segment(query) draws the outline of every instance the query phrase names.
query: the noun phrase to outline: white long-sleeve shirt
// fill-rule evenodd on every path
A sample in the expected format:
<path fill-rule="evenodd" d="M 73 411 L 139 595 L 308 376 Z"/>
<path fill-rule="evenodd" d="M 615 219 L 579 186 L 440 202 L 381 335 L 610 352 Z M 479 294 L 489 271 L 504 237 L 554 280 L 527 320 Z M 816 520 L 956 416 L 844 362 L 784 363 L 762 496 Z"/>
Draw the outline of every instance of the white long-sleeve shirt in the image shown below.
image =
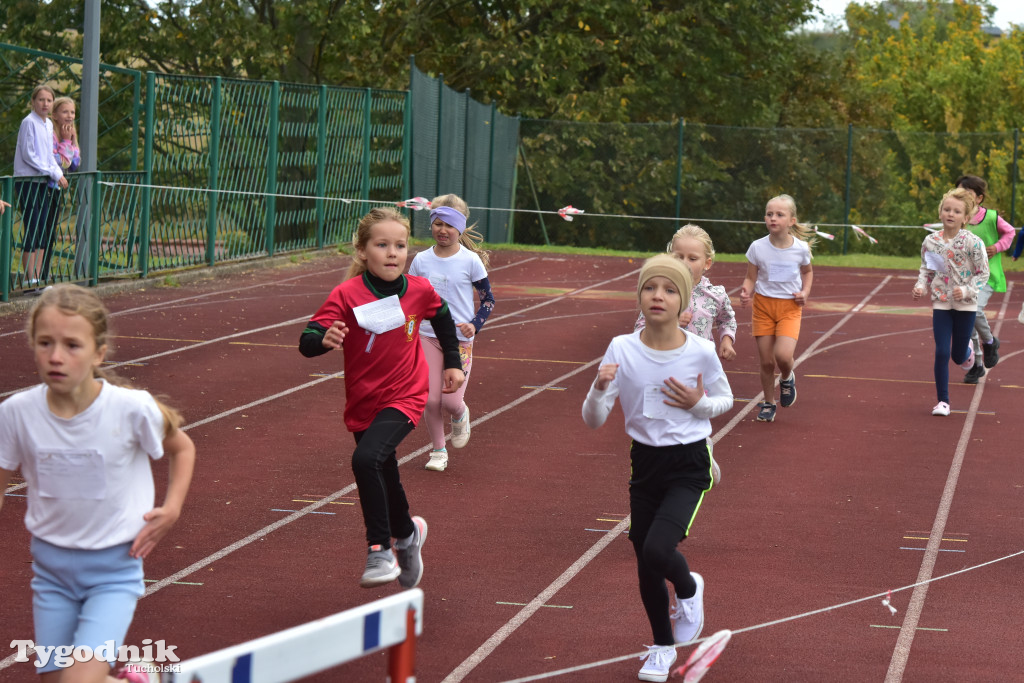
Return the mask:
<path fill-rule="evenodd" d="M 33 111 L 24 118 L 19 129 L 14 162 L 14 176 L 49 176 L 55 183 L 63 177 L 63 171 L 53 156 L 54 134 L 51 120 L 41 118 Z"/>
<path fill-rule="evenodd" d="M 592 385 L 583 405 L 582 414 L 584 422 L 591 428 L 601 427 L 610 413 L 616 398 L 620 401 L 625 417 L 626 432 L 631 438 L 646 445 L 658 447 L 692 443 L 711 435 L 711 419 L 727 412 L 733 406 L 733 397 L 728 380 L 715 351 L 714 343 L 686 331 L 686 344 L 670 351 L 655 351 L 642 344 L 639 332 L 613 338 L 601 364 L 618 364 L 616 376 L 605 390 L 601 391 Z M 701 375 L 705 394 L 689 411 L 664 404 L 666 397 L 660 390 L 670 376 L 686 386 L 697 386 L 697 375 Z"/>

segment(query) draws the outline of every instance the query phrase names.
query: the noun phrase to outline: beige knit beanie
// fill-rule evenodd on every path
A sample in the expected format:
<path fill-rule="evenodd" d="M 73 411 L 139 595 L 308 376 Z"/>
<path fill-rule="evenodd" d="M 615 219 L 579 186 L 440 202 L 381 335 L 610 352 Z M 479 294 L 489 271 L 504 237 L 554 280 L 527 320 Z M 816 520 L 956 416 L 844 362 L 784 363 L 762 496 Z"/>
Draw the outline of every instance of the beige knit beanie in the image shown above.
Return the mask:
<path fill-rule="evenodd" d="M 692 278 L 688 269 L 680 259 L 668 254 L 658 254 L 646 260 L 641 269 L 637 287 L 638 302 L 644 285 L 651 277 L 660 276 L 666 277 L 674 283 L 680 293 L 681 307 L 676 315 L 680 315 L 689 305 L 692 287 Z"/>

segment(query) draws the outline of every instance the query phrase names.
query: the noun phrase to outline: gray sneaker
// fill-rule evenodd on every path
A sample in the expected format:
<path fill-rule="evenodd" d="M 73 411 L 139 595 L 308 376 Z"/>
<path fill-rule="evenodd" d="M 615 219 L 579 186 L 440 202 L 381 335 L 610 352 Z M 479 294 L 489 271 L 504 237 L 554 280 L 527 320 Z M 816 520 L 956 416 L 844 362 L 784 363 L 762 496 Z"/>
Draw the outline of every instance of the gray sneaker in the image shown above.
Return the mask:
<path fill-rule="evenodd" d="M 412 516 L 415 528 L 411 542 L 406 548 L 401 548 L 396 545 L 400 573 L 398 577 L 399 584 L 404 588 L 408 589 L 416 587 L 422 578 L 423 568 L 421 553 L 422 547 L 426 539 L 428 529 L 427 524 L 423 518 L 418 516 Z"/>
<path fill-rule="evenodd" d="M 388 583 L 399 577 L 401 570 L 391 549 L 385 549 L 380 545 L 369 546 L 365 569 L 360 582 L 360 586 L 366 588 L 374 587 Z"/>
<path fill-rule="evenodd" d="M 454 448 L 463 448 L 468 444 L 471 432 L 470 413 L 468 406 L 466 406 L 462 418 L 459 420 L 452 419 L 451 422 L 452 429 L 451 434 L 451 443 Z"/>

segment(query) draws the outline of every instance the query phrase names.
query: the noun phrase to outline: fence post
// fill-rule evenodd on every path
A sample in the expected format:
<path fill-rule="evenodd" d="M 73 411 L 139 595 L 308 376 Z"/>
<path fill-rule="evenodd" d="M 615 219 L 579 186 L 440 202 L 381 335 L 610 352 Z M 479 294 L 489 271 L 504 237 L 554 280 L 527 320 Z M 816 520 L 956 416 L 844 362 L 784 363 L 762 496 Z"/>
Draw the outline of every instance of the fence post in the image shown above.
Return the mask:
<path fill-rule="evenodd" d="M 102 179 L 102 173 L 98 171 L 90 175 L 92 183 L 90 201 L 92 208 L 90 215 L 89 242 L 89 281 L 91 286 L 96 286 L 98 282 L 100 240 L 102 225 L 102 205 L 101 201 L 102 195 L 101 183 Z"/>
<path fill-rule="evenodd" d="M 325 207 L 324 196 L 326 191 L 325 186 L 326 144 L 327 88 L 325 84 L 319 85 L 318 100 L 317 142 L 316 155 L 316 220 L 317 224 L 316 233 L 316 241 L 317 249 L 322 249 L 324 245 L 325 221 Z"/>
<path fill-rule="evenodd" d="M 413 162 L 412 158 L 413 152 L 413 121 L 412 110 L 413 94 L 411 88 L 405 95 L 403 118 L 404 131 L 403 136 L 402 168 L 403 184 L 403 198 L 413 197 Z M 411 210 L 406 211 L 411 214 Z"/>
<path fill-rule="evenodd" d="M 266 203 L 266 217 L 265 230 L 266 248 L 268 256 L 273 256 L 275 249 L 277 170 L 277 148 L 279 125 L 280 81 L 272 81 L 271 100 L 269 105 L 268 156 L 267 160 Z"/>
<path fill-rule="evenodd" d="M 852 124 L 848 124 L 847 147 L 845 179 L 845 201 L 842 254 L 846 256 L 847 250 L 849 229 L 851 206 L 851 188 L 852 166 L 853 136 L 853 129 Z"/>
<path fill-rule="evenodd" d="M 678 221 L 681 215 L 681 191 L 683 168 L 682 169 L 683 159 L 684 129 L 685 124 L 684 120 L 681 116 L 678 121 L 677 150 L 677 163 L 675 189 L 676 189 L 675 213 L 675 217 Z"/>
<path fill-rule="evenodd" d="M 207 213 L 207 238 L 206 242 L 207 258 L 207 265 L 212 267 L 216 261 L 216 241 L 219 195 L 219 153 L 222 81 L 220 75 L 213 78 L 213 89 L 211 107 L 211 120 L 209 150 L 209 186 L 211 191 L 209 198 Z"/>
<path fill-rule="evenodd" d="M 492 100 L 491 106 L 488 160 L 487 193 L 487 210 L 485 234 L 484 237 L 487 242 L 491 242 L 491 228 L 493 212 L 491 209 L 493 206 L 493 193 L 494 143 L 498 112 L 496 102 Z"/>
<path fill-rule="evenodd" d="M 1015 215 L 1015 209 L 1017 190 L 1016 192 L 1019 174 L 1018 169 L 1019 137 L 1020 130 L 1015 127 L 1014 133 L 1013 158 L 1011 180 L 1011 196 L 1010 219 L 1011 225 L 1016 226 Z"/>
<path fill-rule="evenodd" d="M 442 158 L 443 118 L 444 75 L 440 74 L 437 79 L 438 87 L 437 110 L 437 134 L 435 156 L 435 168 L 436 166 L 434 196 L 441 195 L 440 185 L 441 179 Z"/>
<path fill-rule="evenodd" d="M 142 215 L 141 219 L 138 260 L 140 269 L 140 276 L 144 278 L 148 277 L 150 245 L 153 168 L 153 149 L 155 130 L 155 73 L 147 71 L 146 92 L 144 155 L 144 186 L 142 190 Z M 135 245 L 129 244 L 127 248 L 132 249 Z"/>
<path fill-rule="evenodd" d="M 529 168 L 529 164 L 526 155 L 524 145 L 520 142 L 519 147 L 519 151 L 523 161 L 523 167 L 525 171 L 538 213 L 538 219 L 540 223 L 544 239 L 546 245 L 550 246 L 550 242 L 545 223 L 534 183 Z"/>
<path fill-rule="evenodd" d="M 132 171 L 138 171 L 139 122 L 141 91 L 141 72 L 135 71 L 133 78 L 133 108 L 132 112 L 133 122 L 131 144 L 131 167 Z"/>
<path fill-rule="evenodd" d="M 14 198 L 13 189 L 13 178 L 8 176 L 3 178 L 0 182 L 0 199 L 5 198 L 9 199 L 10 206 L 0 217 L 0 270 L 4 274 L 0 283 L 0 299 L 5 302 L 10 301 L 11 279 L 11 271 L 14 213 L 17 207 L 17 202 Z"/>
<path fill-rule="evenodd" d="M 368 201 L 370 192 L 370 174 L 371 142 L 373 134 L 372 125 L 372 88 L 365 88 L 364 105 L 363 142 L 361 178 L 361 198 Z"/>

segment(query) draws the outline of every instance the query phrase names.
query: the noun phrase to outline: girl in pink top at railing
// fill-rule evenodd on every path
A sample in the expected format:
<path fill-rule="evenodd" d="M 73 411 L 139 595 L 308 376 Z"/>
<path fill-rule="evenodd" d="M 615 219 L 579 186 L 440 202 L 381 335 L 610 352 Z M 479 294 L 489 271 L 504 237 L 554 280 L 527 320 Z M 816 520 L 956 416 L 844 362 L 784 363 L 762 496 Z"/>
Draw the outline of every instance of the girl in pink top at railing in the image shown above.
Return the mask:
<path fill-rule="evenodd" d="M 950 359 L 966 370 L 973 366 L 975 353 L 970 340 L 978 304 L 978 293 L 989 279 L 990 274 L 984 241 L 968 229 L 968 221 L 975 213 L 976 206 L 973 193 L 963 188 L 957 188 L 945 193 L 939 206 L 939 213 L 942 229 L 926 236 L 922 244 L 919 276 L 912 293 L 915 301 L 929 292 L 932 303 L 933 336 L 935 341 L 934 374 L 938 402 L 932 410 L 932 415 L 949 416 L 950 410 L 948 383 L 949 373 L 948 364 Z"/>
<path fill-rule="evenodd" d="M 721 359 L 731 361 L 736 355 L 734 344 L 737 325 L 734 309 L 724 287 L 711 284 L 705 274 L 713 264 L 715 252 L 710 235 L 696 224 L 686 224 L 677 230 L 667 247 L 667 252 L 684 262 L 690 271 L 694 285 L 689 306 L 679 317 L 679 326 L 710 341 L 714 341 L 713 325 L 717 323 L 719 340 L 718 353 Z M 635 324 L 634 331 L 645 328 L 645 318 L 641 312 Z"/>
<path fill-rule="evenodd" d="M 144 594 L 143 561 L 179 519 L 193 473 L 196 446 L 181 428 L 182 416 L 143 390 L 133 389 L 100 368 L 108 349 L 108 314 L 95 292 L 73 285 L 46 287 L 29 315 L 27 333 L 42 383 L 8 398 L 0 407 L 0 492 L 19 468 L 28 486 L 25 524 L 31 535 L 33 611 L 38 672 L 43 683 L 66 681 L 97 683 L 116 680 L 109 675 L 133 617 L 139 597 Z M 169 463 L 169 479 L 163 504 L 154 506 L 155 490 L 150 461 L 162 458 Z M 128 664 L 117 676 L 133 683 L 146 683 L 152 679 L 138 665 Z M 67 657 L 66 647 L 74 647 L 75 657 Z"/>
<path fill-rule="evenodd" d="M 482 237 L 467 223 L 469 211 L 466 201 L 454 194 L 447 194 L 432 199 L 430 212 L 431 230 L 435 243 L 431 248 L 415 255 L 408 273 L 428 278 L 439 295 L 447 301 L 457 328 L 461 362 L 467 378 L 471 369 L 474 338 L 491 314 L 495 301 L 491 291 L 486 269 L 489 263 L 488 254 L 479 247 Z M 463 398 L 469 382 L 463 383 L 458 392 L 447 394 L 442 392 L 443 358 L 440 345 L 431 325 L 425 321 L 420 330 L 420 340 L 430 368 L 430 388 L 424 415 L 433 448 L 425 468 L 434 471 L 444 471 L 448 463 L 448 454 L 445 445 L 445 412 L 451 416 L 451 440 L 453 448 L 462 448 L 468 443 L 470 435 L 470 412 Z M 479 298 L 479 307 L 474 311 L 474 290 Z"/>
<path fill-rule="evenodd" d="M 54 130 L 53 151 L 54 159 L 66 175 L 77 171 L 81 162 L 80 151 L 75 123 L 76 115 L 75 101 L 68 97 L 60 97 L 54 100 L 50 116 Z M 66 194 L 54 189 L 57 185 L 51 181 L 48 185 L 51 189 L 50 197 L 51 201 L 47 215 L 47 228 L 48 240 L 44 246 L 44 252 L 39 272 L 39 281 L 45 281 L 49 279 L 51 260 L 57 236 L 57 226 L 68 203 Z"/>

